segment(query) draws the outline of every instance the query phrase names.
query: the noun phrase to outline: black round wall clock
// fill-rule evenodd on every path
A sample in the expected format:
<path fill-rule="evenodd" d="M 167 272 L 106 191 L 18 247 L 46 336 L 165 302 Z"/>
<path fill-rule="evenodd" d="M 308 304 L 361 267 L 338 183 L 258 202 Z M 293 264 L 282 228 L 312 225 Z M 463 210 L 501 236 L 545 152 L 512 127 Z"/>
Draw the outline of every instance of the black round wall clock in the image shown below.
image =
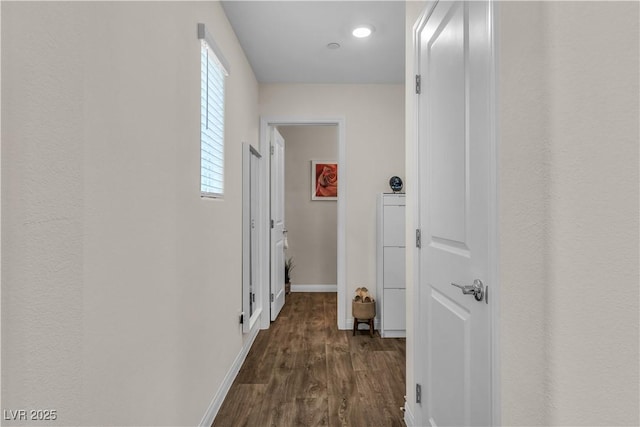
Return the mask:
<path fill-rule="evenodd" d="M 401 191 L 403 187 L 403 183 L 401 178 L 397 176 L 394 176 L 390 178 L 389 183 L 391 190 L 395 193 L 396 193 Z"/>

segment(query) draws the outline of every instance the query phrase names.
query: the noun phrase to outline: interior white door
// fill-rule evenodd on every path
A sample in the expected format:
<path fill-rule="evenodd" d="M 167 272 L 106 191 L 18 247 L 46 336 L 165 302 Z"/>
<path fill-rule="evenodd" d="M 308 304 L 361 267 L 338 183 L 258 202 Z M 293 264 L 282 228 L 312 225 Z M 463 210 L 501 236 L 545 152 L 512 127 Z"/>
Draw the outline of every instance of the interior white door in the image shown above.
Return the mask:
<path fill-rule="evenodd" d="M 275 127 L 271 127 L 270 131 L 271 139 L 270 146 L 271 144 L 271 282 L 270 288 L 271 294 L 271 321 L 275 320 L 285 303 L 284 252 L 284 232 L 285 228 L 284 203 L 284 165 L 285 143 L 284 139 Z"/>
<path fill-rule="evenodd" d="M 419 425 L 446 426 L 492 425 L 491 317 L 486 287 L 490 273 L 489 217 L 492 206 L 491 176 L 492 134 L 492 60 L 492 3 L 477 1 L 439 1 L 433 8 L 418 32 L 419 51 L 418 62 L 421 85 L 418 106 L 419 188 L 419 220 L 422 233 L 422 243 L 419 252 L 419 325 L 415 328 L 421 336 L 416 363 L 421 365 L 422 401 L 416 408 L 416 420 Z M 481 294 L 477 280 L 484 282 Z"/>
<path fill-rule="evenodd" d="M 243 277 L 242 306 L 243 314 L 242 321 L 244 333 L 248 333 L 260 315 L 260 299 L 256 297 L 261 285 L 260 274 L 259 249 L 259 241 L 261 232 L 259 219 L 260 207 L 259 164 L 261 157 L 260 153 L 249 144 L 243 143 Z"/>

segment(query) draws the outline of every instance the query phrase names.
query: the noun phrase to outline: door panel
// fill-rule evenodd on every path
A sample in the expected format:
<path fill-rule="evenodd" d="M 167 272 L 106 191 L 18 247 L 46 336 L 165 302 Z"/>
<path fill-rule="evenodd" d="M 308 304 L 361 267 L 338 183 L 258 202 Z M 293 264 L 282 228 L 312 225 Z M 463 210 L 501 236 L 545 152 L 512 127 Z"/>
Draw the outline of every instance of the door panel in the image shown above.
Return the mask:
<path fill-rule="evenodd" d="M 465 207 L 467 176 L 466 172 L 465 99 L 464 8 L 457 2 L 434 30 L 433 34 L 428 36 L 425 63 L 426 84 L 432 96 L 427 97 L 429 116 L 429 138 L 434 142 L 430 146 L 431 152 L 429 169 L 432 175 L 429 180 L 432 200 L 431 209 L 431 225 L 432 235 L 445 245 L 451 243 L 456 247 L 465 241 Z M 446 182 L 446 187 L 436 184 Z"/>
<path fill-rule="evenodd" d="M 285 302 L 284 253 L 284 232 L 285 228 L 284 205 L 284 159 L 285 141 L 275 127 L 271 127 L 271 145 L 272 149 L 271 162 L 271 219 L 272 223 L 271 236 L 271 321 L 276 319 Z"/>
<path fill-rule="evenodd" d="M 468 310 L 452 299 L 432 288 L 432 321 L 429 326 L 432 339 L 432 345 L 439 350 L 432 353 L 434 369 L 430 370 L 432 376 L 430 397 L 433 410 L 429 420 L 432 425 L 449 425 L 462 426 L 469 425 L 468 417 L 470 413 L 468 393 L 459 394 L 461 390 L 469 390 L 469 346 L 470 314 Z"/>
<path fill-rule="evenodd" d="M 464 294 L 460 288 L 452 285 L 469 286 L 478 278 L 486 285 L 490 270 L 488 230 L 491 193 L 490 189 L 491 117 L 492 21 L 491 3 L 479 1 L 469 2 L 437 2 L 419 33 L 419 68 L 422 79 L 422 90 L 418 102 L 419 142 L 419 221 L 422 231 L 423 246 L 419 253 L 418 293 L 419 297 L 419 326 L 415 329 L 423 334 L 416 359 L 425 361 L 420 374 L 426 383 L 426 398 L 416 412 L 418 424 L 436 426 L 491 425 L 492 394 L 491 381 L 491 334 L 490 311 L 484 296 L 479 301 L 471 294 Z"/>

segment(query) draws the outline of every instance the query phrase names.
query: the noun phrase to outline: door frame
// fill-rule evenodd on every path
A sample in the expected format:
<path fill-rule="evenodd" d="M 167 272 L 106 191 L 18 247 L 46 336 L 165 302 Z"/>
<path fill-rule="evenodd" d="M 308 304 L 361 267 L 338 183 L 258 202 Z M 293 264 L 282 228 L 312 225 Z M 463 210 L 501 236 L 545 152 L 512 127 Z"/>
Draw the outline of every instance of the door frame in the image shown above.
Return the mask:
<path fill-rule="evenodd" d="M 498 4 L 493 0 L 488 0 L 490 12 L 488 18 L 491 26 L 492 52 L 492 68 L 490 74 L 491 85 L 490 112 L 491 119 L 489 197 L 489 267 L 487 281 L 490 286 L 491 358 L 491 379 L 492 401 L 491 415 L 493 425 L 501 425 L 500 321 L 499 228 L 499 146 L 498 87 L 499 42 L 498 37 Z M 414 342 L 413 349 L 414 382 L 407 378 L 407 395 L 415 397 L 415 383 L 427 383 L 426 370 L 417 362 L 425 359 L 426 345 L 417 332 L 420 316 L 420 249 L 414 245 L 412 250 L 413 268 L 413 315 L 408 321 L 412 322 L 411 333 L 407 338 Z M 415 184 L 415 193 L 416 201 L 413 205 L 412 216 L 406 225 L 412 235 L 414 230 L 423 229 L 420 220 L 421 188 L 420 184 L 421 158 L 420 154 L 424 148 L 420 146 L 420 122 L 419 95 L 415 94 L 413 102 L 413 143 L 416 153 L 414 164 L 414 176 L 410 178 Z M 420 75 L 420 34 L 439 0 L 434 0 L 427 3 L 415 24 L 412 32 L 414 61 L 413 68 L 415 76 Z M 406 420 L 421 425 L 426 424 L 417 408 L 408 414 L 412 419 Z M 413 398 L 412 407 L 416 404 Z"/>
<path fill-rule="evenodd" d="M 346 183 L 347 176 L 345 132 L 345 118 L 340 116 L 331 117 L 294 116 L 282 115 L 284 116 L 260 116 L 260 139 L 259 152 L 270 153 L 268 132 L 270 126 L 303 125 L 336 125 L 338 130 L 338 161 L 340 177 L 338 183 L 337 218 L 337 324 L 339 329 L 347 329 L 346 324 L 347 317 L 346 290 Z M 270 216 L 269 207 L 271 198 L 269 181 L 270 177 L 271 161 L 264 163 L 262 178 L 262 203 L 261 216 L 263 225 L 263 234 L 261 256 L 263 269 L 262 274 L 269 279 L 263 281 L 262 298 L 262 307 L 270 307 L 270 273 L 269 267 L 270 249 Z M 268 329 L 270 325 L 270 314 L 263 310 L 261 318 L 261 329 Z"/>

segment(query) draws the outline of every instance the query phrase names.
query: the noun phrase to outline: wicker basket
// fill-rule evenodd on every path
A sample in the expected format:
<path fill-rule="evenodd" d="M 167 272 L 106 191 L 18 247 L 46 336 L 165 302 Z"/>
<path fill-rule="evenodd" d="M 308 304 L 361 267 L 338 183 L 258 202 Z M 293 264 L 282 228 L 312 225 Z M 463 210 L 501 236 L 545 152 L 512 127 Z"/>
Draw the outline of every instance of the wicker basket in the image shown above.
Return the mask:
<path fill-rule="evenodd" d="M 369 302 L 352 301 L 352 309 L 353 317 L 357 319 L 371 319 L 375 318 L 376 312 L 376 305 L 375 301 Z"/>

